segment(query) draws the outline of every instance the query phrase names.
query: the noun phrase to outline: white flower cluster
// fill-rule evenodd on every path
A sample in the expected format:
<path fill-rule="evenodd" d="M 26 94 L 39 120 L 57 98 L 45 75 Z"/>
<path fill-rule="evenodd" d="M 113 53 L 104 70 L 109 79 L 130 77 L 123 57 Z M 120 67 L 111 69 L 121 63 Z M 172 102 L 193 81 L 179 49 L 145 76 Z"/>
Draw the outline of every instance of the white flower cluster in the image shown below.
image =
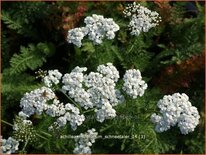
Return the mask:
<path fill-rule="evenodd" d="M 11 137 L 7 138 L 9 139 L 2 139 L 1 145 L 0 148 L 0 153 L 5 154 L 9 154 L 14 153 L 18 150 L 19 144 L 19 142 L 13 138 Z"/>
<path fill-rule="evenodd" d="M 131 35 L 135 35 L 138 36 L 142 31 L 144 32 L 148 32 L 152 27 L 156 27 L 159 23 L 161 20 L 161 19 L 159 15 L 156 11 L 152 11 L 147 8 L 140 5 L 141 4 L 136 4 L 135 1 L 133 4 L 129 4 L 125 9 L 123 12 L 123 14 L 131 19 L 129 24 L 128 27 L 129 27 L 131 31 Z"/>
<path fill-rule="evenodd" d="M 76 102 L 86 109 L 91 108 L 93 107 L 93 103 L 90 100 L 90 96 L 83 87 L 83 85 L 82 83 L 84 79 L 84 75 L 83 72 L 84 72 L 88 69 L 84 67 L 82 68 L 81 68 L 77 66 L 77 67 L 74 68 L 70 74 L 68 74 L 68 73 L 63 76 L 62 81 L 63 84 L 62 89 L 64 92 L 68 92 L 68 95 L 72 98 L 73 98 L 75 102 Z"/>
<path fill-rule="evenodd" d="M 22 109 L 22 110 L 19 114 L 20 116 L 26 118 L 24 117 L 29 117 L 34 114 L 36 114 L 41 115 L 43 111 L 47 109 L 48 108 L 48 104 L 45 104 L 49 101 L 55 98 L 56 96 L 55 94 L 50 88 L 46 87 L 41 87 L 43 88 L 35 89 L 35 90 L 25 94 L 24 95 L 20 102 L 20 106 Z"/>
<path fill-rule="evenodd" d="M 115 108 L 114 110 L 112 106 L 107 100 L 103 100 L 101 104 L 101 109 L 100 107 L 97 111 L 96 109 L 97 121 L 102 122 L 106 119 L 108 119 L 116 117 L 116 113 Z"/>
<path fill-rule="evenodd" d="M 14 130 L 13 133 L 13 138 L 20 142 L 27 142 L 25 141 L 34 142 L 36 139 L 36 135 L 37 137 L 36 131 L 33 127 L 33 123 L 29 120 L 24 120 L 26 119 L 17 116 L 14 121 L 13 130 Z"/>
<path fill-rule="evenodd" d="M 80 112 L 78 108 L 73 105 L 69 103 L 68 103 L 63 107 L 62 106 L 61 110 L 64 111 L 62 116 L 59 117 L 55 123 L 54 121 L 54 125 L 56 125 L 58 127 L 62 127 L 66 125 L 67 121 L 70 122 L 71 128 L 74 130 L 78 129 L 77 128 L 77 126 L 79 126 L 84 122 L 85 118 L 84 114 L 80 115 Z"/>
<path fill-rule="evenodd" d="M 87 28 L 83 27 L 79 28 L 75 28 L 68 31 L 67 39 L 68 43 L 72 43 L 76 45 L 77 47 L 81 47 L 82 46 L 82 42 L 81 42 L 82 40 L 87 34 L 88 33 Z"/>
<path fill-rule="evenodd" d="M 119 78 L 119 73 L 116 68 L 116 67 L 113 66 L 112 63 L 107 63 L 106 67 L 105 65 L 99 65 L 97 69 L 98 72 L 113 80 L 115 82 L 117 82 L 120 77 Z"/>
<path fill-rule="evenodd" d="M 168 130 L 171 126 L 175 126 L 177 123 L 182 134 L 188 134 L 189 132 L 193 132 L 195 128 L 199 123 L 199 119 L 200 117 L 197 108 L 191 105 L 191 101 L 190 103 L 189 98 L 185 93 L 179 94 L 180 93 L 176 93 L 172 95 L 166 95 L 162 98 L 164 99 L 159 100 L 157 105 L 160 110 L 161 115 L 158 115 L 154 113 L 151 117 L 151 121 L 156 125 L 155 130 L 158 132 L 163 132 Z"/>
<path fill-rule="evenodd" d="M 57 117 L 65 114 L 66 110 L 65 111 L 65 107 L 63 103 L 60 103 L 60 101 L 56 99 L 55 98 L 52 102 L 52 104 L 48 104 L 46 110 L 45 108 L 45 113 L 50 116 L 53 117 Z"/>
<path fill-rule="evenodd" d="M 65 105 L 58 100 L 57 101 L 55 93 L 51 90 L 52 89 L 46 87 L 41 87 L 43 88 L 37 89 L 35 90 L 25 94 L 20 103 L 20 107 L 22 107 L 22 111 L 18 113 L 20 117 L 26 119 L 26 118 L 32 116 L 30 115 L 36 114 L 41 115 L 45 110 L 45 113 L 52 117 L 58 117 L 57 121 L 55 123 L 56 126 L 59 127 L 66 125 L 67 121 L 69 121 L 72 128 L 74 131 L 77 127 L 77 126 L 81 125 L 85 119 L 84 115 L 80 115 L 79 109 L 72 105 L 73 104 L 68 103 Z M 49 101 L 52 104 L 48 104 Z"/>
<path fill-rule="evenodd" d="M 56 117 L 58 119 L 49 128 L 51 131 L 54 127 L 56 128 L 63 127 L 69 122 L 73 130 L 76 130 L 77 126 L 80 126 L 85 120 L 85 116 L 80 113 L 80 106 L 87 110 L 88 109 L 94 110 L 96 113 L 96 117 L 97 121 L 102 122 L 106 119 L 111 119 L 116 117 L 116 112 L 114 106 L 124 102 L 125 99 L 120 90 L 116 88 L 116 84 L 120 76 L 118 70 L 114 67 L 112 63 L 108 63 L 105 65 L 99 65 L 97 68 L 97 72 L 90 72 L 88 75 L 83 73 L 88 69 L 84 67 L 76 67 L 69 73 L 62 75 L 58 70 L 54 70 L 48 71 L 48 75 L 43 78 L 44 83 L 47 87 L 43 87 L 32 91 L 24 95 L 20 102 L 20 106 L 23 110 L 19 112 L 19 116 L 25 120 L 32 115 L 36 114 L 40 115 L 44 112 L 48 115 L 52 117 Z M 128 70 L 124 76 L 124 80 L 125 82 L 123 88 L 131 97 L 135 98 L 138 96 L 142 96 L 147 86 L 145 82 L 141 80 L 141 75 L 139 71 L 135 70 Z M 69 103 L 65 104 L 60 102 L 51 88 L 50 87 L 54 84 L 61 84 L 61 91 L 69 98 L 73 99 L 76 104 L 74 105 Z"/>
<path fill-rule="evenodd" d="M 134 99 L 138 97 L 136 96 L 143 96 L 144 93 L 147 88 L 147 84 L 142 79 L 142 77 L 140 71 L 135 69 L 129 69 L 131 70 L 127 70 L 123 78 L 124 82 L 123 88 L 122 89 L 130 96 Z"/>
<path fill-rule="evenodd" d="M 95 138 L 96 140 L 98 134 L 95 129 L 91 129 L 89 130 L 85 133 L 84 134 L 82 133 L 75 139 L 76 143 L 75 146 L 75 150 L 74 148 L 73 153 L 78 154 L 91 154 L 91 148 L 90 148 L 95 141 Z"/>
<path fill-rule="evenodd" d="M 119 77 L 119 73 L 115 67 L 110 63 L 107 63 L 107 65 L 102 65 L 98 66 L 97 71 L 99 72 L 91 72 L 87 75 L 84 75 L 82 72 L 86 71 L 86 68 L 83 68 L 77 67 L 69 74 L 65 74 L 63 77 L 63 83 L 62 90 L 67 93 L 70 97 L 74 99 L 74 101 L 80 104 L 80 106 L 86 108 L 84 109 L 92 108 L 96 107 L 97 121 L 102 122 L 106 119 L 114 118 L 116 116 L 116 112 L 113 108 L 113 106 L 115 106 L 119 103 L 123 102 L 124 98 L 121 94 L 119 90 L 115 89 L 116 83 L 114 82 L 117 82 Z"/>
<path fill-rule="evenodd" d="M 60 79 L 61 79 L 62 75 L 57 69 L 53 70 L 49 70 L 48 72 L 48 75 L 43 78 L 43 83 L 44 81 L 45 86 L 49 87 L 53 86 L 51 85 L 53 84 L 57 85 L 58 84 Z"/>
<path fill-rule="evenodd" d="M 87 30 L 88 28 L 88 33 L 89 39 L 93 41 L 96 44 L 101 44 L 103 39 L 106 37 L 108 39 L 114 39 L 115 35 L 115 32 L 119 30 L 119 26 L 114 22 L 112 18 L 105 18 L 101 15 L 92 14 L 94 15 L 90 16 L 89 16 L 85 18 L 84 22 L 86 25 Z"/>
<path fill-rule="evenodd" d="M 77 28 L 72 29 L 68 31 L 67 41 L 70 43 L 72 43 L 79 47 L 81 47 L 82 43 L 82 39 L 87 35 L 88 35 L 89 40 L 92 40 L 94 44 L 101 44 L 103 39 L 106 37 L 108 39 L 114 39 L 115 35 L 115 32 L 119 30 L 119 26 L 114 22 L 112 18 L 105 18 L 101 15 L 92 14 L 94 15 L 90 16 L 89 16 L 85 18 L 84 22 L 86 25 L 85 27 Z"/>
<path fill-rule="evenodd" d="M 22 126 L 32 126 L 33 123 L 29 120 L 22 120 L 22 121 L 21 125 L 20 123 L 14 123 L 13 130 L 17 131 L 22 130 Z"/>

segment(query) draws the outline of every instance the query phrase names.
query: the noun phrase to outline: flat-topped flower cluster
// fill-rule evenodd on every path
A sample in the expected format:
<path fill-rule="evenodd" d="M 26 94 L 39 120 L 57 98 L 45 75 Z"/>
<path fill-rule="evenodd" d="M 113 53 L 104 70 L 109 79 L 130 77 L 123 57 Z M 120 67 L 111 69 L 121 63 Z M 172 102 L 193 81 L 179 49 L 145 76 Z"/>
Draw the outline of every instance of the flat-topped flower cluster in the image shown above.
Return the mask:
<path fill-rule="evenodd" d="M 88 35 L 88 39 L 92 41 L 95 44 L 100 44 L 102 43 L 104 38 L 108 39 L 110 40 L 115 38 L 115 34 L 120 28 L 118 24 L 116 24 L 112 18 L 105 18 L 101 15 L 94 14 L 90 16 L 89 16 L 84 19 L 84 23 L 87 25 L 83 27 L 76 27 L 78 28 L 71 29 L 68 31 L 67 40 L 69 43 L 72 43 L 78 47 L 82 47 L 82 41 L 86 35 Z M 157 12 L 156 11 L 152 11 L 145 7 L 141 6 L 142 5 L 134 3 L 130 4 L 128 4 L 125 8 L 123 12 L 124 16 L 129 18 L 130 20 L 128 26 L 131 31 L 131 35 L 133 35 L 137 36 L 142 32 L 147 32 L 152 28 L 157 26 L 161 20 L 161 18 Z"/>
<path fill-rule="evenodd" d="M 142 32 L 148 32 L 149 30 L 150 29 L 157 26 L 161 20 L 161 18 L 157 12 L 156 11 L 152 11 L 145 7 L 140 5 L 141 4 L 136 4 L 135 2 L 131 4 L 130 4 L 124 9 L 123 13 L 125 16 L 126 17 L 130 18 L 130 21 L 128 26 L 131 31 L 131 35 L 133 35 L 137 36 Z"/>
<path fill-rule="evenodd" d="M 93 128 L 89 130 L 85 133 L 81 133 L 75 140 L 76 144 L 75 145 L 75 150 L 74 148 L 73 153 L 78 154 L 91 154 L 92 152 L 91 153 L 91 148 L 90 148 L 97 138 L 98 132 L 97 134 L 96 130 Z"/>
<path fill-rule="evenodd" d="M 124 83 L 121 91 L 115 87 L 120 77 L 118 70 L 110 62 L 105 65 L 99 65 L 97 68 L 97 72 L 90 72 L 89 74 L 85 74 L 87 68 L 77 66 L 69 73 L 64 74 L 64 75 L 57 70 L 50 70 L 47 75 L 43 78 L 44 86 L 38 89 L 36 89 L 24 95 L 20 102 L 20 106 L 23 110 L 19 112 L 19 117 L 26 119 L 35 114 L 40 115 L 44 112 L 46 114 L 57 119 L 48 129 L 52 129 L 55 127 L 63 127 L 69 122 L 73 130 L 76 130 L 77 126 L 80 126 L 85 120 L 85 116 L 81 111 L 91 109 L 96 113 L 96 117 L 97 121 L 102 122 L 106 119 L 111 119 L 116 117 L 116 110 L 113 108 L 117 105 L 124 102 L 126 98 L 121 94 L 122 89 L 129 97 L 136 98 L 143 95 L 147 85 L 142 79 L 140 71 L 135 69 L 130 70 L 126 71 L 123 79 Z M 72 103 L 61 103 L 57 98 L 55 91 L 57 85 L 62 93 L 68 97 Z"/>
<path fill-rule="evenodd" d="M 55 128 L 60 128 L 64 126 L 69 122 L 72 129 L 75 130 L 85 121 L 84 111 L 90 110 L 96 113 L 96 121 L 102 122 L 106 119 L 111 119 L 116 117 L 116 111 L 114 107 L 121 103 L 125 102 L 125 96 L 121 95 L 123 90 L 129 97 L 136 98 L 143 95 L 147 85 L 142 79 L 140 71 L 135 69 L 129 70 L 125 74 L 123 79 L 124 83 L 122 89 L 117 89 L 116 87 L 120 77 L 119 73 L 115 66 L 111 63 L 107 63 L 106 65 L 99 65 L 97 68 L 97 72 L 90 72 L 89 74 L 85 74 L 88 68 L 76 66 L 70 73 L 63 74 L 56 70 L 52 70 L 48 71 L 46 75 L 42 79 L 44 86 L 25 94 L 22 98 L 20 102 L 20 107 L 23 109 L 19 112 L 19 116 L 22 120 L 24 124 L 24 122 L 32 124 L 32 121 L 27 120 L 30 116 L 35 114 L 40 115 L 44 113 L 57 119 L 52 123 L 48 130 L 52 130 Z M 88 130 L 86 134 L 80 134 L 80 136 L 88 135 L 88 138 L 82 138 L 76 139 L 76 148 L 74 149 L 74 153 L 91 153 L 90 147 L 94 141 L 97 134 L 93 128 L 92 130 Z M 56 89 L 57 90 L 61 91 L 68 99 L 70 103 L 64 103 L 60 102 L 55 93 Z M 19 130 L 16 126 L 14 130 Z"/>
<path fill-rule="evenodd" d="M 21 106 L 23 111 L 19 112 L 19 116 L 25 119 L 29 117 L 34 114 L 40 115 L 44 112 L 50 116 L 53 117 L 58 117 L 56 122 L 53 123 L 58 126 L 56 127 L 61 127 L 65 125 L 66 125 L 67 121 L 70 122 L 71 127 L 75 130 L 77 126 L 81 125 L 85 119 L 83 114 L 81 115 L 78 108 L 73 105 L 69 103 L 64 104 L 59 101 L 56 97 L 55 93 L 54 92 L 51 88 L 47 87 L 44 87 L 40 88 L 25 94 L 23 98 L 21 99 L 20 104 L 20 108 Z M 52 80 L 52 79 L 48 77 L 52 76 L 49 74 L 50 75 L 44 78 L 48 79 L 47 78 L 51 79 L 50 84 Z"/>
<path fill-rule="evenodd" d="M 185 94 L 184 93 L 182 94 L 176 93 L 172 95 L 166 95 L 162 98 L 164 99 L 159 100 L 157 105 L 160 110 L 161 115 L 157 115 L 155 112 L 151 117 L 151 121 L 156 125 L 155 130 L 158 132 L 162 132 L 166 131 L 177 124 L 182 134 L 188 134 L 189 132 L 193 132 L 195 128 L 199 123 L 200 116 L 196 107 L 192 106 L 191 102 L 189 101 L 189 97 Z"/>
<path fill-rule="evenodd" d="M 57 119 L 49 126 L 49 130 L 53 130 L 55 128 L 60 128 L 65 126 L 68 122 L 73 130 L 76 130 L 78 126 L 82 125 L 86 118 L 86 112 L 94 112 L 96 115 L 96 120 L 100 122 L 116 117 L 116 112 L 115 107 L 125 101 L 125 97 L 123 93 L 134 99 L 143 96 L 148 85 L 142 79 L 141 72 L 137 69 L 131 69 L 127 70 L 122 79 L 123 83 L 121 89 L 117 89 L 117 84 L 120 79 L 119 73 L 115 66 L 111 63 L 107 63 L 106 65 L 99 65 L 97 68 L 97 72 L 91 72 L 86 75 L 87 68 L 77 66 L 69 73 L 63 74 L 56 70 L 51 70 L 47 72 L 48 74 L 44 76 L 42 80 L 44 84 L 44 86 L 25 94 L 20 101 L 20 106 L 22 109 L 19 113 L 19 117 L 20 117 L 24 126 L 26 125 L 32 128 L 32 122 L 26 119 L 35 114 L 40 115 L 44 113 Z M 200 117 L 196 107 L 192 106 L 187 95 L 176 93 L 172 95 L 166 95 L 159 101 L 157 105 L 160 109 L 160 116 L 154 113 L 151 117 L 151 121 L 156 125 L 155 130 L 158 132 L 162 132 L 166 131 L 177 124 L 182 134 L 187 134 L 193 131 L 198 124 Z M 76 143 L 74 153 L 91 153 L 91 149 L 92 143 L 94 143 L 97 136 L 95 129 L 91 129 L 84 134 L 80 134 L 80 138 L 76 139 Z M 66 103 L 62 103 L 58 98 L 55 93 L 57 90 L 62 92 L 69 101 Z M 18 144 L 11 138 L 8 143 L 11 141 L 15 143 L 15 146 L 8 144 L 4 139 L 4 144 L 8 146 L 8 150 L 3 150 L 12 152 L 16 149 Z M 19 126 L 14 125 L 14 130 L 19 131 Z M 89 136 L 86 138 L 81 138 L 81 136 Z M 23 140 L 21 137 L 19 141 Z"/>
<path fill-rule="evenodd" d="M 116 33 L 119 29 L 119 26 L 116 24 L 112 18 L 105 18 L 101 15 L 92 14 L 94 15 L 90 16 L 89 16 L 84 19 L 84 23 L 87 25 L 85 27 L 81 27 L 72 29 L 68 31 L 67 41 L 74 44 L 78 47 L 81 47 L 82 45 L 82 40 L 87 34 L 89 40 L 93 41 L 94 44 L 101 44 L 104 38 L 110 39 L 108 40 L 114 39 L 115 35 L 115 31 Z"/>
<path fill-rule="evenodd" d="M 13 138 L 11 137 L 7 138 L 9 139 L 3 139 L 1 140 L 0 153 L 3 154 L 9 154 L 14 153 L 18 150 L 19 144 L 19 142 Z"/>
<path fill-rule="evenodd" d="M 134 99 L 138 97 L 136 96 L 143 96 L 144 93 L 147 88 L 147 85 L 143 79 L 142 81 L 142 77 L 140 71 L 135 69 L 129 69 L 131 70 L 127 70 L 125 74 L 123 79 L 124 81 L 123 90 Z"/>

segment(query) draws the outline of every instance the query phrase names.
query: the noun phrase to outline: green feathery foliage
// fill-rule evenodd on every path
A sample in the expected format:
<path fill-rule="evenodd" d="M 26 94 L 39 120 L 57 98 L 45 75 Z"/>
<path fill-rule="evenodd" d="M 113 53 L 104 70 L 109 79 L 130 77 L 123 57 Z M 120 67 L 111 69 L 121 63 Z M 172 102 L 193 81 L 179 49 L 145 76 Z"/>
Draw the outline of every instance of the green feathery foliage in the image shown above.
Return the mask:
<path fill-rule="evenodd" d="M 7 27 L 14 30 L 18 30 L 18 31 L 23 28 L 20 21 L 18 20 L 20 19 L 15 20 L 11 19 L 11 18 L 8 12 L 4 11 L 2 11 L 1 16 L 2 21 L 9 26 Z"/>
<path fill-rule="evenodd" d="M 34 44 L 29 44 L 28 47 L 20 47 L 20 52 L 22 52 L 18 55 L 19 54 L 14 54 L 10 61 L 11 69 L 11 73 L 14 74 L 18 74 L 28 69 L 34 70 L 41 66 L 46 62 L 46 58 L 50 56 L 54 53 L 55 49 L 55 45 L 54 47 L 53 44 L 49 43 L 39 43 L 35 46 Z"/>
<path fill-rule="evenodd" d="M 15 101 L 18 101 L 25 92 L 30 91 L 34 89 L 39 87 L 40 85 L 40 84 L 33 82 L 35 81 L 35 77 L 25 73 L 21 74 L 17 76 L 11 76 L 11 71 L 9 69 L 5 69 L 2 75 L 2 83 L 3 81 L 2 90 L 3 96 L 5 96 L 8 100 L 12 100 L 15 99 Z"/>

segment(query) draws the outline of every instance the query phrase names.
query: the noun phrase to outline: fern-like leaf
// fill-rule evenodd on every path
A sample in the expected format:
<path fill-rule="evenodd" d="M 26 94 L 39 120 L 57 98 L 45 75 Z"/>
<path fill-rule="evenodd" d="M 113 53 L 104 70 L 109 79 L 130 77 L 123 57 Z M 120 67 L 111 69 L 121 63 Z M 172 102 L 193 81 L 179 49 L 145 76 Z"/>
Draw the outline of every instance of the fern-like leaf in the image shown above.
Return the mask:
<path fill-rule="evenodd" d="M 21 54 L 14 54 L 10 61 L 11 69 L 11 73 L 13 74 L 17 74 L 22 72 L 28 69 L 34 70 L 41 66 L 46 62 L 46 58 L 50 56 L 54 53 L 54 46 L 51 44 L 43 43 L 39 43 L 35 46 L 34 44 L 29 44 L 28 47 L 23 47 L 23 45 L 20 49 Z"/>
<path fill-rule="evenodd" d="M 4 71 L 3 69 L 2 80 L 2 92 L 3 98 L 6 100 L 2 102 L 5 103 L 9 100 L 19 101 L 22 96 L 24 93 L 32 90 L 37 88 L 41 86 L 40 84 L 34 82 L 36 78 L 28 74 L 24 73 L 20 75 L 16 76 L 12 76 L 11 74 L 11 70 L 9 69 L 5 69 Z M 7 104 L 4 105 L 7 106 Z"/>
<path fill-rule="evenodd" d="M 11 29 L 15 30 L 19 30 L 22 29 L 22 26 L 20 21 L 18 20 L 13 20 L 10 16 L 8 12 L 2 11 L 1 18 L 4 23 Z"/>

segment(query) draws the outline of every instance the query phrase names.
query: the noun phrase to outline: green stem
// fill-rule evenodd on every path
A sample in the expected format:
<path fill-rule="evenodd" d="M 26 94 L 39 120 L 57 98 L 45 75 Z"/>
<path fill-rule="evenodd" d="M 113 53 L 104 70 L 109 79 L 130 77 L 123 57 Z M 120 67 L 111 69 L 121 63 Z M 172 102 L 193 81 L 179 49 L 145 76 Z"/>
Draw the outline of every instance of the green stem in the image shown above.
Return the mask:
<path fill-rule="evenodd" d="M 98 57 L 98 51 L 97 53 L 98 49 L 96 45 L 94 45 L 95 51 L 94 53 L 96 61 Z"/>
<path fill-rule="evenodd" d="M 152 144 L 155 139 L 153 139 L 149 142 L 148 146 L 147 144 L 146 146 L 143 150 L 142 152 L 144 153 L 145 150 Z"/>
<path fill-rule="evenodd" d="M 88 110 L 83 112 L 83 114 L 90 112 L 95 110 L 95 108 L 91 109 Z"/>
<path fill-rule="evenodd" d="M 71 98 L 65 93 L 62 91 L 61 91 L 73 104 L 79 108 L 82 113 L 82 110 L 80 106 Z"/>
<path fill-rule="evenodd" d="M 37 133 L 36 135 L 41 138 L 47 140 L 49 139 Z"/>
<path fill-rule="evenodd" d="M 52 137 L 52 135 L 43 131 L 40 131 L 41 133 L 48 136 L 48 137 Z"/>
<path fill-rule="evenodd" d="M 130 53 L 134 47 L 137 40 L 137 39 L 136 37 L 131 47 L 127 53 Z"/>
<path fill-rule="evenodd" d="M 24 152 L 27 145 L 29 141 L 27 139 L 22 150 L 22 152 Z"/>
<path fill-rule="evenodd" d="M 129 50 L 128 52 L 129 54 L 134 47 L 134 43 Z"/>
<path fill-rule="evenodd" d="M 10 123 L 6 121 L 2 120 L 1 121 L 1 122 L 8 125 L 13 127 L 14 126 Z"/>

